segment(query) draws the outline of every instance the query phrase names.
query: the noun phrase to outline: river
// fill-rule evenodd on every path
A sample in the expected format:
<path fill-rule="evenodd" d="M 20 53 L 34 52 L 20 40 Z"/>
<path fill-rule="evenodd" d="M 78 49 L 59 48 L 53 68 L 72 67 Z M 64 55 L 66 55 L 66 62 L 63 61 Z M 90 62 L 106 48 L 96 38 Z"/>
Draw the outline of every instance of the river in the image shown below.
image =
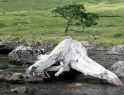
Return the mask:
<path fill-rule="evenodd" d="M 88 77 L 83 76 L 85 75 L 81 75 L 73 79 L 65 79 L 67 78 L 61 79 L 47 79 L 44 81 L 40 83 L 31 83 L 19 84 L 15 84 L 3 82 L 1 82 L 0 87 L 0 95 L 23 95 L 21 94 L 8 93 L 8 91 L 12 89 L 17 87 L 21 87 L 25 86 L 32 90 L 32 92 L 23 94 L 24 95 L 124 95 L 124 87 L 120 86 L 115 86 L 107 83 L 103 81 L 96 78 Z M 124 56 L 112 55 L 107 55 L 105 51 L 89 51 L 88 55 L 94 60 L 98 63 L 102 65 L 106 68 L 109 69 L 112 64 L 118 61 L 122 61 L 124 60 Z M 5 55 L 1 55 L 0 58 L 0 64 L 8 64 L 8 57 Z M 5 70 L 12 71 L 21 72 L 25 72 L 25 68 L 23 68 L 22 66 L 17 68 L 11 69 L 7 69 Z M 122 82 L 124 85 L 124 79 L 120 79 Z"/>

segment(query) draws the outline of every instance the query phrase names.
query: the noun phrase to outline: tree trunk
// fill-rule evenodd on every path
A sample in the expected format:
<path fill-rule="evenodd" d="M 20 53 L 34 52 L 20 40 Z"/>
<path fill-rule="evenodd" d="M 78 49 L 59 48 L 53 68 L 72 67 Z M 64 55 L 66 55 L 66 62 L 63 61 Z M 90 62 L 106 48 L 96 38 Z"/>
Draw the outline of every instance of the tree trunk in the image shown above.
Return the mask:
<path fill-rule="evenodd" d="M 40 56 L 40 60 L 36 61 L 36 63 L 31 66 L 27 69 L 27 74 L 29 74 L 33 73 L 33 75 L 38 75 L 38 76 L 44 71 L 46 71 L 51 69 L 58 71 L 55 74 L 56 78 L 58 76 L 65 71 L 70 70 L 70 68 L 74 68 L 73 69 L 85 74 L 86 75 L 88 75 L 102 79 L 103 79 L 115 85 L 122 85 L 121 81 L 119 79 L 115 74 L 110 71 L 105 69 L 105 68 L 94 61 L 87 56 L 87 51 L 85 47 L 79 42 L 75 40 L 69 39 L 65 39 L 57 45 L 53 51 L 48 55 L 44 55 Z M 60 63 L 60 67 L 54 68 L 54 67 L 52 68 L 52 65 L 56 63 L 57 62 L 58 62 Z"/>
<path fill-rule="evenodd" d="M 81 17 L 81 21 L 80 21 L 82 25 L 83 29 L 83 32 L 85 30 L 84 23 L 83 19 Z"/>
<path fill-rule="evenodd" d="M 82 21 L 83 32 L 85 30 L 84 23 Z"/>
<path fill-rule="evenodd" d="M 68 30 L 68 28 L 69 26 L 71 21 L 73 20 L 69 19 L 66 25 L 65 32 L 66 34 Z"/>

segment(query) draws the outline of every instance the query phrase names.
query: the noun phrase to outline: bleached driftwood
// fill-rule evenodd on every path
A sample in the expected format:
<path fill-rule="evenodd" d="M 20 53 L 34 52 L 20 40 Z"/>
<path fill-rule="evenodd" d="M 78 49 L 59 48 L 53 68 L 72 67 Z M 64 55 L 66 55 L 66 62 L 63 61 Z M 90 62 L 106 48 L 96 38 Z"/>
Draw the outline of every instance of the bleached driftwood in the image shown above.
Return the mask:
<path fill-rule="evenodd" d="M 85 47 L 79 42 L 75 40 L 69 39 L 65 39 L 57 45 L 53 51 L 48 55 L 43 55 L 38 58 L 41 60 L 36 61 L 35 64 L 34 64 L 28 68 L 26 73 L 29 74 L 33 73 L 33 75 L 38 75 L 38 77 L 41 73 L 41 72 L 49 70 L 53 70 L 58 71 L 55 74 L 55 76 L 59 76 L 63 71 L 71 70 L 69 69 L 72 68 L 78 71 L 87 75 L 93 76 L 98 78 L 103 79 L 115 85 L 122 85 L 121 81 L 119 79 L 115 74 L 110 71 L 105 69 L 105 68 L 94 61 L 87 56 L 87 51 Z M 57 67 L 53 67 L 51 66 L 57 62 L 60 62 L 60 65 Z"/>

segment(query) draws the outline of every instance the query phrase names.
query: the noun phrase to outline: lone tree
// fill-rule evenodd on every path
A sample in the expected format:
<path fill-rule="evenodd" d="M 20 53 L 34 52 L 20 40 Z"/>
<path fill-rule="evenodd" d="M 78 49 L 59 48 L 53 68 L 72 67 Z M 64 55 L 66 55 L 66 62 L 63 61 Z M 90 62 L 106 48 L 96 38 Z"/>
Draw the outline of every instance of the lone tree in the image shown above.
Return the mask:
<path fill-rule="evenodd" d="M 69 5 L 66 5 L 61 7 L 57 7 L 54 9 L 52 11 L 53 14 L 57 14 L 61 16 L 61 17 L 66 19 L 67 20 L 66 29 L 65 27 L 65 32 L 66 34 L 68 30 L 69 31 L 68 29 L 73 20 L 77 20 L 79 25 L 80 24 L 81 24 L 83 28 L 82 32 L 83 30 L 84 32 L 84 27 L 87 26 L 88 27 L 92 25 L 96 25 L 97 24 L 96 21 L 98 18 L 98 14 L 92 13 L 87 13 L 86 14 L 85 9 L 83 4 L 73 4 Z M 75 29 L 74 31 L 76 31 Z"/>

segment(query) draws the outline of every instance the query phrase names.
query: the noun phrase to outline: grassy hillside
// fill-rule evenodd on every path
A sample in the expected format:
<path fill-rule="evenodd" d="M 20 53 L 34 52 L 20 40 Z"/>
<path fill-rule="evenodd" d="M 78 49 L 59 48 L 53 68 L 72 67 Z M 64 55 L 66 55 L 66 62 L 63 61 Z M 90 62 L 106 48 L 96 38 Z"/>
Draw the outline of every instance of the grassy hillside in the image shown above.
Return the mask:
<path fill-rule="evenodd" d="M 45 41 L 49 41 L 51 42 L 58 43 L 60 38 L 64 36 L 70 36 L 74 39 L 81 41 L 83 40 L 87 40 L 93 42 L 110 45 L 124 44 L 124 22 L 123 24 L 124 16 L 124 11 L 123 13 L 124 7 L 124 1 L 122 0 L 91 0 L 62 0 L 13 0 L 0 0 L 0 41 L 9 41 L 7 40 L 16 41 L 21 41 L 26 42 L 30 45 L 33 42 L 37 43 Z M 55 18 L 53 14 L 51 14 L 51 10 L 56 7 L 58 6 L 62 6 L 66 4 L 72 4 L 70 3 L 75 3 L 80 4 L 78 3 L 84 4 L 85 7 L 87 12 L 93 12 L 98 13 L 100 17 L 98 23 L 98 25 L 90 27 L 87 27 L 85 31 L 83 32 L 76 32 L 70 31 L 66 34 L 63 33 L 65 26 L 66 20 L 62 18 L 56 17 Z M 80 26 L 74 26 L 74 25 L 70 28 L 81 30 L 83 28 Z M 92 36 L 99 36 L 99 40 L 93 40 Z"/>

